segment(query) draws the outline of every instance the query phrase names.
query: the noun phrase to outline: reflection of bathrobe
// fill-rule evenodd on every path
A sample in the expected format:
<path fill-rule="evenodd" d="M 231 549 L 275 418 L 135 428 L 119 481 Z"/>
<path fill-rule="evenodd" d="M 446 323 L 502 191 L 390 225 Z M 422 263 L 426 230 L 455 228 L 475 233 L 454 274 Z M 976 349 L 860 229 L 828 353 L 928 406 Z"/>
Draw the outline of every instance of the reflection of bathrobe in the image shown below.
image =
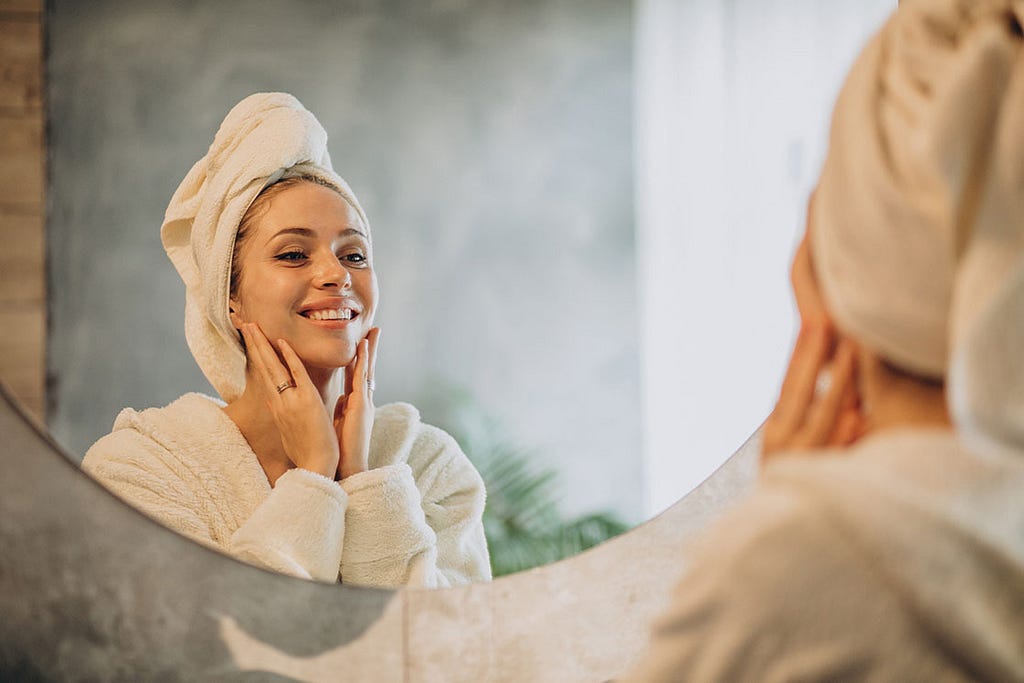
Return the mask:
<path fill-rule="evenodd" d="M 1024 460 L 997 462 L 972 457 L 959 448 L 952 432 L 943 430 L 902 430 L 871 436 L 845 454 L 783 459 L 769 466 L 756 493 L 710 530 L 688 558 L 691 566 L 676 589 L 671 607 L 657 622 L 650 651 L 624 681 L 650 683 L 685 681 L 1024 681 Z"/>
<path fill-rule="evenodd" d="M 272 489 L 257 458 L 233 422 L 213 400 L 198 394 L 187 394 L 165 408 L 137 412 L 127 408 L 116 419 L 113 431 L 92 446 L 81 466 L 111 490 L 172 529 L 247 562 L 295 576 L 348 583 L 379 586 L 447 586 L 491 577 L 481 518 L 486 493 L 477 472 L 448 433 L 420 422 L 416 408 L 404 403 L 377 407 L 369 458 L 371 470 L 351 476 L 340 483 L 305 470 L 293 469 L 281 476 Z"/>

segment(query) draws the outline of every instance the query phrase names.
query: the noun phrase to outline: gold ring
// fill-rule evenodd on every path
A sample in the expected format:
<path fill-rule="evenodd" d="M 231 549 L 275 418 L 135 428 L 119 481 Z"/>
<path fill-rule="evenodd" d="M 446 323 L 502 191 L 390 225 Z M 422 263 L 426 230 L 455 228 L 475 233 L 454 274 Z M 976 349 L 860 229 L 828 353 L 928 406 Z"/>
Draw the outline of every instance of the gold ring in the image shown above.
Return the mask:
<path fill-rule="evenodd" d="M 290 379 L 284 382 L 283 382 L 275 387 L 278 394 L 283 393 L 286 389 L 296 387 L 295 383 Z"/>

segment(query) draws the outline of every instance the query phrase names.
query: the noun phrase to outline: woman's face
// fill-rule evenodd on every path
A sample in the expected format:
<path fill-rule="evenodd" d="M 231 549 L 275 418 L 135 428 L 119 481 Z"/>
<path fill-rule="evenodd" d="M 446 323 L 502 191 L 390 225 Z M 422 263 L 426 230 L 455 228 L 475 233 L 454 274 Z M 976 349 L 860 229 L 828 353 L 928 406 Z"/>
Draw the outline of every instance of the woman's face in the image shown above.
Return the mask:
<path fill-rule="evenodd" d="M 347 365 L 354 357 L 358 342 L 364 338 L 372 325 L 378 294 L 367 231 L 355 210 L 334 190 L 309 182 L 303 182 L 283 190 L 269 199 L 269 205 L 247 234 L 238 252 L 240 275 L 236 292 L 230 301 L 232 323 L 237 327 L 246 322 L 256 323 L 272 343 L 283 338 L 290 344 L 308 368 L 335 369 Z"/>

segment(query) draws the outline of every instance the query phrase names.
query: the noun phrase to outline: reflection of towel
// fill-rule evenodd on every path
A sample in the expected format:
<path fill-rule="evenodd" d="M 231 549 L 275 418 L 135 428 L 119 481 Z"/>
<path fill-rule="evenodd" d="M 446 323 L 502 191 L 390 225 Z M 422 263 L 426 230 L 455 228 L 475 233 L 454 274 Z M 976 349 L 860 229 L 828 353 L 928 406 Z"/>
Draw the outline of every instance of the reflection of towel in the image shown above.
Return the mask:
<path fill-rule="evenodd" d="M 230 111 L 222 123 L 206 155 L 194 165 L 176 191 L 168 207 L 161 231 L 163 245 L 186 285 L 186 341 L 206 377 L 227 402 L 237 397 L 244 388 L 245 355 L 228 317 L 228 296 L 231 259 L 236 232 L 242 217 L 260 191 L 277 180 L 306 174 L 315 176 L 335 186 L 356 211 L 368 231 L 369 224 L 348 184 L 332 170 L 325 131 L 312 114 L 293 96 L 282 93 L 258 93 L 245 98 Z"/>
<path fill-rule="evenodd" d="M 1019 0 L 906 0 L 856 61 L 836 105 L 828 155 L 815 199 L 812 242 L 813 256 L 829 306 L 840 327 L 904 368 L 932 377 L 949 376 L 952 408 L 958 432 L 980 451 L 1024 450 L 1024 101 L 1023 2 Z"/>

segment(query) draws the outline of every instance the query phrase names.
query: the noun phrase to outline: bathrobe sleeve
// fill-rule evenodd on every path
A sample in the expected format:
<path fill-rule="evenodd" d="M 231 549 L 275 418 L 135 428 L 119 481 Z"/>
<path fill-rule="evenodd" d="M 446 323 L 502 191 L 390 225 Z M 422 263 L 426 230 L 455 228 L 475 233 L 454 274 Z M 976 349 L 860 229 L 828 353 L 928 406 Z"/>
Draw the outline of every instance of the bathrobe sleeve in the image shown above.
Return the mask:
<path fill-rule="evenodd" d="M 344 534 L 344 523 L 347 495 L 337 483 L 316 473 L 295 469 L 281 476 L 269 494 L 247 518 L 238 519 L 237 502 L 218 492 L 215 478 L 203 475 L 155 439 L 134 429 L 124 428 L 115 430 L 95 443 L 83 459 L 82 468 L 118 496 L 162 524 L 198 542 L 255 565 L 293 576 L 330 582 L 337 581 Z"/>
<path fill-rule="evenodd" d="M 89 449 L 82 468 L 119 496 L 174 531 L 252 564 L 301 578 L 384 587 L 411 586 L 442 587 L 491 578 L 482 520 L 485 495 L 482 479 L 450 434 L 421 422 L 414 406 L 393 403 L 378 409 L 371 441 L 370 470 L 338 482 L 298 468 L 281 475 L 271 490 L 250 449 L 219 408 L 208 399 L 189 394 L 167 408 L 121 412 L 113 431 Z"/>
<path fill-rule="evenodd" d="M 342 583 L 380 586 L 443 587 L 490 579 L 491 573 L 482 517 L 485 500 L 484 484 L 478 473 L 453 438 L 444 431 L 417 421 L 408 442 L 408 461 L 387 464 L 343 480 L 342 485 L 349 497 L 341 569 Z M 386 433 L 381 440 L 389 441 Z"/>

